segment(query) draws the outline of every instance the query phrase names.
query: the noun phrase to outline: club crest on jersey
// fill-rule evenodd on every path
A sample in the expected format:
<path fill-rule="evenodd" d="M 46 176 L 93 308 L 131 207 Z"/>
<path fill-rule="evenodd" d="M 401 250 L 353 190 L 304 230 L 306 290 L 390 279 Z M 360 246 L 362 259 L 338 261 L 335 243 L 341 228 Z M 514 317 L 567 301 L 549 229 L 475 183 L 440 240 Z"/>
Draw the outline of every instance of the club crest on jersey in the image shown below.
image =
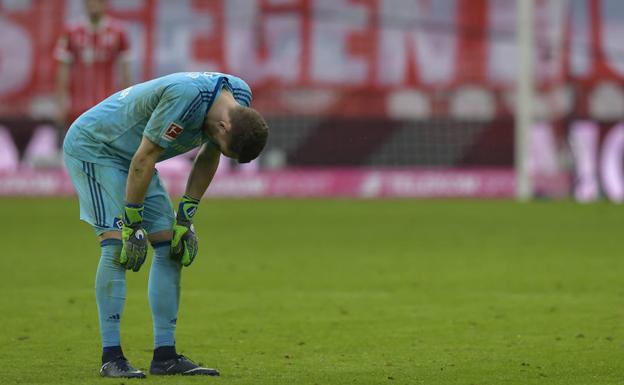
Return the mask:
<path fill-rule="evenodd" d="M 182 133 L 183 129 L 184 128 L 175 123 L 171 123 L 169 127 L 165 132 L 163 136 L 163 138 L 169 141 L 173 141 L 174 140 Z"/>

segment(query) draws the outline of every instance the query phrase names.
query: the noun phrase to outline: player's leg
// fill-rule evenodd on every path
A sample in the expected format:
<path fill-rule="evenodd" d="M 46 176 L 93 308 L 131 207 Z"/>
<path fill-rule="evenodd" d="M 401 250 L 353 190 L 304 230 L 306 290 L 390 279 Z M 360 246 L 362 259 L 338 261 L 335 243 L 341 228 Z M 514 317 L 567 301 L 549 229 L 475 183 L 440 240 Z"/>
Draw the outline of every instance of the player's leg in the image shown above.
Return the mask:
<path fill-rule="evenodd" d="M 119 256 L 121 249 L 120 235 L 116 222 L 115 216 L 123 205 L 123 180 L 121 188 L 117 185 L 123 178 L 123 174 L 112 168 L 101 167 L 91 163 L 81 161 L 65 154 L 65 163 L 80 202 L 80 215 L 81 219 L 92 225 L 100 242 L 101 250 L 95 281 L 96 296 L 102 345 L 102 368 L 100 373 L 104 376 L 119 377 L 144 377 L 143 373 L 131 367 L 123 355 L 120 338 L 120 323 L 122 318 L 126 295 L 125 268 L 119 265 Z M 119 202 L 119 194 L 117 190 L 121 190 L 122 198 Z"/>
<path fill-rule="evenodd" d="M 174 220 L 174 214 L 170 199 L 156 174 L 150 185 L 144 205 L 144 223 L 154 250 L 154 254 L 150 271 L 148 289 L 149 301 L 152 313 L 154 332 L 154 357 L 149 372 L 153 374 L 192 374 L 219 375 L 217 370 L 200 367 L 185 357 L 177 354 L 175 346 L 175 334 L 180 298 L 181 263 L 170 258 L 171 248 L 172 228 Z"/>
<path fill-rule="evenodd" d="M 102 359 L 103 364 L 114 359 L 118 356 L 123 356 L 120 338 L 120 324 L 124 308 L 126 296 L 126 291 L 125 268 L 121 267 L 118 262 L 121 249 L 121 240 L 114 237 L 110 234 L 104 234 L 100 241 L 101 249 L 101 253 L 96 273 L 95 286 L 99 321 L 103 352 Z"/>
<path fill-rule="evenodd" d="M 176 357 L 175 344 L 175 335 L 180 297 L 180 287 L 181 263 L 170 258 L 171 231 L 164 231 L 152 235 L 150 239 L 154 249 L 154 253 L 149 275 L 148 294 L 152 314 L 154 337 L 154 360 L 164 360 Z"/>
<path fill-rule="evenodd" d="M 172 204 L 157 174 L 155 174 L 148 188 L 144 205 L 144 227 L 147 232 L 154 251 L 148 282 L 148 296 L 152 314 L 154 335 L 154 346 L 156 351 L 169 351 L 171 356 L 175 356 L 175 333 L 180 294 L 180 286 L 181 264 L 169 258 L 174 217 Z"/>
<path fill-rule="evenodd" d="M 177 356 L 175 349 L 175 335 L 180 297 L 180 288 L 181 264 L 170 258 L 170 252 L 174 214 L 170 199 L 157 175 L 152 180 L 148 190 L 147 197 L 144 203 L 144 224 L 154 251 L 149 277 L 148 288 L 148 296 L 153 320 L 154 342 L 154 358 L 158 360 L 164 360 L 173 358 Z"/>

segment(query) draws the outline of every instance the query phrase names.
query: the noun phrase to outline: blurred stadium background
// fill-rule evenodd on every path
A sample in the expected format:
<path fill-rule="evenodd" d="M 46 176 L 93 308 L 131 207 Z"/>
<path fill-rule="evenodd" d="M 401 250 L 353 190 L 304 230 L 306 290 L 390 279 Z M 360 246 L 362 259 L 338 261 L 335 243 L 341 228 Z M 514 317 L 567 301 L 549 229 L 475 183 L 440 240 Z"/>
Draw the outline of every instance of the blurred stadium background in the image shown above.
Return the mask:
<path fill-rule="evenodd" d="M 233 196 L 456 197 L 513 197 L 516 189 L 515 168 L 515 96 L 518 67 L 516 0 L 109 0 L 106 11 L 123 25 L 130 39 L 132 84 L 175 71 L 217 71 L 233 73 L 248 81 L 254 92 L 254 106 L 266 115 L 272 129 L 267 150 L 255 164 L 239 170 L 225 162 L 208 195 Z M 624 3 L 619 0 L 536 0 L 532 15 L 534 92 L 532 121 L 522 159 L 527 159 L 533 196 L 568 197 L 589 201 L 605 196 L 614 201 L 624 200 L 622 157 L 624 149 L 624 93 L 621 86 L 624 75 L 624 49 L 620 40 L 624 32 Z M 61 168 L 58 155 L 59 139 L 54 122 L 56 106 L 54 91 L 56 64 L 53 51 L 64 24 L 83 15 L 83 0 L 1 0 L 0 13 L 0 195 L 48 195 L 71 194 L 72 189 Z M 173 194 L 181 192 L 191 157 L 158 166 Z"/>

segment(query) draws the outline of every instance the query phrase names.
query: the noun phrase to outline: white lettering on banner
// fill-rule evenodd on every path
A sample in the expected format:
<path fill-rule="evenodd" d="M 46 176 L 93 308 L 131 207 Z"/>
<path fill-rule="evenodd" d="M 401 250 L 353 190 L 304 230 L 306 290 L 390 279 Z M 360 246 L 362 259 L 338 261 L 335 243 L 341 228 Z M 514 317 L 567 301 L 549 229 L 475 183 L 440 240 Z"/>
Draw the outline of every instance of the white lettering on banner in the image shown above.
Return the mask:
<path fill-rule="evenodd" d="M 487 72 L 489 78 L 495 81 L 507 83 L 514 81 L 516 74 L 516 47 L 515 36 L 516 14 L 516 2 L 508 0 L 490 0 L 488 10 L 488 31 L 490 39 L 487 48 L 488 71 Z"/>
<path fill-rule="evenodd" d="M 301 35 L 302 25 L 302 17 L 294 12 L 284 12 L 266 15 L 260 12 L 258 0 L 228 0 L 225 6 L 226 17 L 225 24 L 225 52 L 227 67 L 234 73 L 247 73 L 246 80 L 251 82 L 264 80 L 268 78 L 291 82 L 298 80 L 301 67 L 302 39 Z"/>
<path fill-rule="evenodd" d="M 573 76 L 583 76 L 588 75 L 593 68 L 593 58 L 591 34 L 591 23 L 589 9 L 589 5 L 587 0 L 570 0 L 570 32 L 569 55 L 570 71 Z"/>
<path fill-rule="evenodd" d="M 380 83 L 386 85 L 402 84 L 407 83 L 410 54 L 415 56 L 417 71 L 421 81 L 426 84 L 435 84 L 452 82 L 456 78 L 458 50 L 457 21 L 457 0 L 449 0 L 424 2 L 420 0 L 381 0 L 379 9 L 380 25 L 378 30 L 379 42 L 377 76 Z"/>
<path fill-rule="evenodd" d="M 69 182 L 69 177 L 64 172 L 52 171 L 36 171 L 20 170 L 22 171 L 11 173 L 4 173 L 0 174 L 0 196 L 5 196 L 9 195 L 18 196 L 40 196 L 63 195 L 73 194 L 74 190 Z"/>
<path fill-rule="evenodd" d="M 225 5 L 225 57 L 228 69 L 234 73 L 247 73 L 248 81 L 252 82 L 262 80 L 264 69 L 258 62 L 256 54 L 256 49 L 257 41 L 260 37 L 258 7 L 257 0 L 230 0 Z"/>
<path fill-rule="evenodd" d="M 384 193 L 389 196 L 404 197 L 451 196 L 462 197 L 477 196 L 482 186 L 480 176 L 474 173 L 453 174 L 437 173 L 425 173 L 418 175 L 413 175 L 409 173 L 399 173 L 387 175 L 382 181 L 385 188 Z"/>
<path fill-rule="evenodd" d="M 127 24 L 127 36 L 129 39 L 129 45 L 131 48 L 128 53 L 128 59 L 131 64 L 130 68 L 131 74 L 131 79 L 143 79 L 146 77 L 145 70 L 145 66 L 136 64 L 145 63 L 147 46 L 146 41 L 145 25 L 138 23 Z M 144 49 L 135 49 L 135 47 L 144 47 Z"/>
<path fill-rule="evenodd" d="M 307 88 L 329 86 L 350 87 L 369 87 L 380 92 L 394 92 L 416 87 L 429 94 L 431 84 L 455 87 L 454 91 L 469 82 L 485 88 L 514 85 L 515 76 L 515 0 L 251 0 L 198 1 L 194 0 L 133 0 L 129 2 L 118 0 L 109 3 L 113 16 L 121 19 L 130 39 L 134 81 L 183 70 L 231 72 L 242 76 L 256 89 L 276 84 L 297 85 Z M 624 77 L 624 69 L 619 40 L 624 33 L 624 0 L 538 0 L 536 4 L 536 74 L 540 80 L 554 80 L 561 83 L 575 82 L 579 77 L 591 81 L 582 84 L 581 92 L 590 92 L 598 81 L 613 80 L 621 82 Z M 53 59 L 49 52 L 53 41 L 61 30 L 61 12 L 69 19 L 83 15 L 83 0 L 57 0 L 52 13 L 50 2 L 29 2 L 29 6 L 3 9 L 0 19 L 0 92 L 8 110 L 27 115 L 30 102 L 41 96 L 50 98 L 53 87 Z M 569 69 L 571 77 L 561 77 L 563 68 Z M 52 15 L 43 22 L 36 19 L 42 14 Z"/>
<path fill-rule="evenodd" d="M 312 23 L 311 73 L 313 80 L 324 82 L 360 84 L 365 83 L 370 63 L 364 58 L 350 54 L 348 42 L 353 33 L 362 32 L 366 30 L 371 15 L 367 7 L 355 4 L 346 0 L 317 0 L 312 3 L 314 9 Z"/>
<path fill-rule="evenodd" d="M 602 0 L 600 3 L 602 20 L 601 27 L 601 43 L 606 61 L 610 68 L 621 76 L 624 76 L 624 60 L 622 60 L 622 36 L 624 36 L 624 26 L 622 22 L 624 18 L 624 6 L 622 6 L 622 0 Z"/>
<path fill-rule="evenodd" d="M 381 172 L 371 172 L 366 174 L 363 180 L 360 185 L 360 189 L 359 193 L 361 197 L 368 198 L 374 198 L 380 196 L 382 191 L 383 185 L 383 181 Z"/>
<path fill-rule="evenodd" d="M 508 0 L 490 0 L 488 10 L 488 22 L 490 38 L 487 45 L 488 59 L 488 75 L 490 79 L 503 83 L 514 83 L 516 75 L 516 59 L 517 54 L 516 47 L 516 2 Z M 566 9 L 562 3 L 557 1 L 537 1 L 535 12 L 535 51 L 534 60 L 536 67 L 536 75 L 540 80 L 559 79 L 563 68 L 562 46 L 564 42 L 564 18 L 567 14 Z"/>
<path fill-rule="evenodd" d="M 0 152 L 0 172 L 13 172 L 17 170 L 19 166 L 19 153 L 13 141 L 12 136 L 7 128 L 1 125 L 0 126 L 0 149 L 3 149 Z"/>
<path fill-rule="evenodd" d="M 565 2 L 557 0 L 538 1 L 535 11 L 535 43 L 536 53 L 535 57 L 536 65 L 536 77 L 540 80 L 560 80 L 563 69 L 564 61 L 563 53 L 564 35 L 564 21 L 568 15 Z"/>
<path fill-rule="evenodd" d="M 37 167 L 46 166 L 50 167 L 61 166 L 61 160 L 58 153 L 59 145 L 59 141 L 58 128 L 47 124 L 37 126 L 33 133 L 23 154 L 23 164 L 25 164 Z"/>
<path fill-rule="evenodd" d="M 599 198 L 600 182 L 606 195 L 612 202 L 624 202 L 624 171 L 623 167 L 624 151 L 624 122 L 609 129 L 603 140 L 601 147 L 599 143 L 600 137 L 600 127 L 592 121 L 575 121 L 570 128 L 570 143 L 575 162 L 576 184 L 574 194 L 577 200 L 583 202 L 593 201 Z"/>
<path fill-rule="evenodd" d="M 624 158 L 624 124 L 618 124 L 608 133 L 604 140 L 600 157 L 600 170 L 601 178 L 605 193 L 610 200 L 616 202 L 620 202 L 624 201 L 624 177 L 622 167 L 622 161 Z"/>
<path fill-rule="evenodd" d="M 216 177 L 206 195 L 214 197 L 363 197 L 361 193 L 364 189 L 361 183 L 366 183 L 368 172 L 359 169 L 336 171 L 320 171 L 309 170 L 263 172 L 253 176 L 237 173 Z M 379 186 L 371 197 L 513 197 L 514 174 L 511 170 L 495 172 L 484 170 L 461 171 L 457 170 L 445 171 L 425 171 L 414 169 L 396 172 L 388 170 L 378 171 Z M 75 191 L 66 172 L 58 171 L 23 170 L 20 172 L 0 174 L 0 196 L 15 195 L 43 196 L 48 195 L 73 195 Z M 186 180 L 180 172 L 167 172 L 160 176 L 168 191 L 175 195 L 183 194 Z"/>
<path fill-rule="evenodd" d="M 247 196 L 251 197 L 258 196 L 267 196 L 269 188 L 268 180 L 258 177 L 250 176 L 246 176 L 242 178 L 238 177 L 231 177 L 226 176 L 215 180 L 206 194 L 208 196 L 220 196 L 243 197 Z"/>
<path fill-rule="evenodd" d="M 589 121 L 577 121 L 572 123 L 570 130 L 570 144 L 575 162 L 576 183 L 574 191 L 575 198 L 581 202 L 589 202 L 597 199 L 599 194 L 599 187 L 597 175 L 598 171 L 597 161 L 598 155 L 599 128 L 596 123 Z"/>
<path fill-rule="evenodd" d="M 23 30 L 20 26 L 1 16 L 0 17 L 0 51 L 0 95 L 8 94 L 25 86 L 30 80 L 31 73 L 33 62 L 33 50 L 32 43 L 27 32 Z"/>
<path fill-rule="evenodd" d="M 529 170 L 533 176 L 544 175 L 554 175 L 558 173 L 557 148 L 555 137 L 552 126 L 545 122 L 538 122 L 533 125 L 530 135 L 530 145 Z"/>
<path fill-rule="evenodd" d="M 175 72 L 181 69 L 192 71 L 204 71 L 208 69 L 215 71 L 223 70 L 217 60 L 199 60 L 193 51 L 193 42 L 200 36 L 217 36 L 221 33 L 217 28 L 217 18 L 222 15 L 211 14 L 205 10 L 198 11 L 193 8 L 190 0 L 171 1 L 165 0 L 160 0 L 157 5 L 156 19 L 157 37 L 156 65 L 158 74 Z"/>
<path fill-rule="evenodd" d="M 300 15 L 293 14 L 284 14 L 267 16 L 264 21 L 263 26 L 265 32 L 264 36 L 266 40 L 268 55 L 269 60 L 266 61 L 265 66 L 266 75 L 272 78 L 278 78 L 284 81 L 291 82 L 295 82 L 299 79 L 301 70 L 302 42 L 301 36 L 302 22 Z"/>

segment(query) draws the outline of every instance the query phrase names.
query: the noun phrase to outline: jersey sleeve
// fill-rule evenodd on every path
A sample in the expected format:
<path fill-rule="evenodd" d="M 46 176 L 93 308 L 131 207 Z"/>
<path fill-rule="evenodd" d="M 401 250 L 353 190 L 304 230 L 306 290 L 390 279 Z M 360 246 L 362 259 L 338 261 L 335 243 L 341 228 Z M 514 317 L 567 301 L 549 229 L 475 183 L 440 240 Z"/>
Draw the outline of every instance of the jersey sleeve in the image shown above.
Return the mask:
<path fill-rule="evenodd" d="M 250 107 L 252 102 L 253 97 L 252 92 L 249 86 L 246 82 L 239 78 L 231 75 L 228 79 L 229 84 L 234 97 L 242 106 Z"/>
<path fill-rule="evenodd" d="M 174 84 L 165 89 L 144 130 L 143 135 L 159 146 L 165 149 L 169 147 L 185 129 L 191 129 L 191 123 L 200 119 L 204 111 L 201 108 L 203 100 L 201 91 L 194 86 L 179 84 Z"/>

